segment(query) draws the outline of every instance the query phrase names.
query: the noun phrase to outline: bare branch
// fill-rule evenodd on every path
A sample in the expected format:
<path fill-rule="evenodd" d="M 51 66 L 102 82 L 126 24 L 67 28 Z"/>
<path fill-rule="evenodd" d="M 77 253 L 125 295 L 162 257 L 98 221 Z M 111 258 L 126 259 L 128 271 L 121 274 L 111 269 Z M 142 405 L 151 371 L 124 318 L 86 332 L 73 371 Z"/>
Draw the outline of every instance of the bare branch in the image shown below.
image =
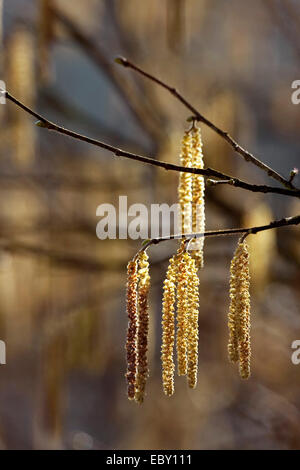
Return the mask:
<path fill-rule="evenodd" d="M 150 74 L 146 72 L 125 58 L 119 57 L 115 59 L 116 63 L 120 64 L 133 70 L 156 83 L 167 90 L 176 98 L 188 109 L 193 113 L 193 119 L 203 123 L 210 128 L 228 142 L 235 151 L 243 157 L 245 161 L 250 162 L 264 171 L 271 177 L 279 182 L 287 188 L 293 189 L 294 187 L 292 183 L 257 158 L 252 154 L 243 148 L 230 136 L 228 132 L 222 130 L 206 118 L 190 103 L 173 87 L 172 87 Z"/>
<path fill-rule="evenodd" d="M 266 225 L 258 226 L 247 228 L 236 228 L 203 232 L 201 233 L 179 234 L 175 234 L 168 236 L 145 240 L 142 247 L 138 253 L 145 250 L 152 245 L 156 245 L 162 242 L 177 239 L 183 239 L 190 240 L 203 237 L 207 237 L 224 236 L 238 234 L 244 234 L 245 237 L 251 234 L 256 234 L 262 231 L 278 228 L 286 226 L 296 225 L 300 224 L 300 215 L 295 216 L 273 221 Z"/>
<path fill-rule="evenodd" d="M 104 149 L 112 153 L 116 156 L 126 158 L 133 160 L 160 167 L 166 169 L 166 170 L 199 174 L 205 177 L 214 177 L 223 180 L 228 180 L 228 184 L 237 187 L 254 192 L 267 193 L 273 193 L 291 196 L 299 198 L 300 196 L 300 190 L 296 189 L 292 189 L 280 188 L 263 185 L 259 185 L 251 184 L 234 177 L 225 174 L 211 168 L 202 169 L 194 168 L 189 168 L 157 160 L 153 158 L 136 154 L 130 153 L 106 143 L 83 135 L 64 128 L 48 120 L 22 103 L 14 97 L 7 91 L 3 90 L 2 93 L 9 100 L 38 120 L 37 125 L 47 129 L 93 145 Z"/>

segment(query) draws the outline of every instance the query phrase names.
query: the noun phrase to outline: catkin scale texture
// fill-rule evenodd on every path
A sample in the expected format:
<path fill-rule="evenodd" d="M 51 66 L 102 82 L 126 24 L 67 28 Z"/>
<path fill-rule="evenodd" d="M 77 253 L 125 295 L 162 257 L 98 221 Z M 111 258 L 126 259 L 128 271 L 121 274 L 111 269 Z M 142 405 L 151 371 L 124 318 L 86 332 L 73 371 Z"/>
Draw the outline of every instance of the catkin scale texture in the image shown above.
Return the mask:
<path fill-rule="evenodd" d="M 187 374 L 188 384 L 190 388 L 195 388 L 197 383 L 198 365 L 198 344 L 199 340 L 198 329 L 199 301 L 199 279 L 197 273 L 197 267 L 194 259 L 190 257 L 188 265 L 189 272 L 188 289 L 188 316 L 187 339 Z"/>
<path fill-rule="evenodd" d="M 175 369 L 173 353 L 174 355 L 175 329 L 175 311 L 176 289 L 177 265 L 175 256 L 170 259 L 165 281 L 164 282 L 163 291 L 162 314 L 162 345 L 161 349 L 162 371 L 163 390 L 166 395 L 169 396 L 173 395 L 174 391 L 174 371 Z"/>
<path fill-rule="evenodd" d="M 127 272 L 127 305 L 128 325 L 126 346 L 127 358 L 127 371 L 126 375 L 128 387 L 128 398 L 131 400 L 135 398 L 136 384 L 137 356 L 136 346 L 137 342 L 137 285 L 138 281 L 137 268 L 137 261 L 133 260 L 128 263 Z"/>
<path fill-rule="evenodd" d="M 137 347 L 137 369 L 136 386 L 135 399 L 138 403 L 142 403 L 144 399 L 146 383 L 148 376 L 148 361 L 147 357 L 149 322 L 149 310 L 148 299 L 150 287 L 149 264 L 147 254 L 144 250 L 139 256 L 138 263 L 139 261 L 138 277 L 139 281 L 138 288 L 138 324 Z"/>
<path fill-rule="evenodd" d="M 228 350 L 229 360 L 234 363 L 239 361 L 239 322 L 237 306 L 237 286 L 236 263 L 236 256 L 234 256 L 231 262 L 230 273 L 230 292 L 229 290 L 230 298 L 230 304 L 228 316 L 228 323 L 229 335 Z"/>
<path fill-rule="evenodd" d="M 230 294 L 231 300 L 228 317 L 229 337 L 228 351 L 230 360 L 233 362 L 239 361 L 239 369 L 241 378 L 246 379 L 250 377 L 250 361 L 251 355 L 250 332 L 250 291 L 249 256 L 248 247 L 245 241 L 240 240 L 234 255 L 231 265 Z"/>
<path fill-rule="evenodd" d="M 183 234 L 190 233 L 192 230 L 192 187 L 193 181 L 192 174 L 184 172 L 181 172 L 179 176 L 178 196 L 180 208 L 180 217 L 179 221 L 181 225 L 181 230 Z M 192 137 L 189 132 L 185 132 L 184 136 L 182 140 L 182 144 L 180 158 L 180 162 L 182 166 L 187 167 L 191 167 L 192 163 Z"/>
<path fill-rule="evenodd" d="M 205 192 L 205 181 L 203 176 L 194 174 L 192 180 L 192 231 L 195 233 L 203 233 L 205 230 L 205 202 L 204 198 Z M 203 147 L 200 128 L 195 127 L 191 130 L 192 142 L 192 159 L 191 166 L 195 168 L 204 169 L 204 164 L 202 147 Z M 192 255 L 196 262 L 196 266 L 199 268 L 203 266 L 203 258 L 204 236 L 195 240 L 192 245 Z"/>
<path fill-rule="evenodd" d="M 186 375 L 187 371 L 187 334 L 188 318 L 189 300 L 188 283 L 189 279 L 188 270 L 188 263 L 191 256 L 186 252 L 179 256 L 178 264 L 177 283 L 177 334 L 176 343 L 177 361 L 178 375 Z"/>

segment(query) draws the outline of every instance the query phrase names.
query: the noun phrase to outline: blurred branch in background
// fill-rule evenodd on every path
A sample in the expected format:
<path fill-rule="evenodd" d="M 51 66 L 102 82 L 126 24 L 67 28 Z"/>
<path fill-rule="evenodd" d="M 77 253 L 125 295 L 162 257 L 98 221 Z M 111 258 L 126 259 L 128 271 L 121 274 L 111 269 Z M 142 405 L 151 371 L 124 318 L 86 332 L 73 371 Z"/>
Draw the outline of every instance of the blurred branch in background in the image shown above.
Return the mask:
<path fill-rule="evenodd" d="M 264 0 L 270 14 L 274 22 L 282 33 L 289 43 L 291 47 L 295 52 L 298 57 L 298 61 L 300 58 L 300 41 L 299 37 L 300 19 L 300 14 L 297 8 L 293 4 L 290 0 L 286 0 L 282 2 L 275 0 Z"/>
<path fill-rule="evenodd" d="M 130 84 L 116 73 L 112 63 L 101 49 L 99 45 L 92 40 L 68 17 L 55 7 L 51 6 L 51 11 L 55 19 L 65 27 L 73 40 L 77 43 L 98 67 L 103 71 L 114 86 L 116 91 L 137 120 L 141 129 L 144 129 L 152 139 L 152 143 L 155 152 L 157 139 L 161 137 L 161 122 L 158 121 L 156 127 L 154 124 L 158 116 L 150 112 L 151 108 L 146 108 L 144 99 L 139 98 L 135 91 Z"/>
<path fill-rule="evenodd" d="M 167 14 L 167 32 L 168 44 L 170 48 L 173 52 L 177 53 L 184 47 L 185 27 L 185 6 L 186 0 L 168 0 L 168 3 L 166 4 Z"/>

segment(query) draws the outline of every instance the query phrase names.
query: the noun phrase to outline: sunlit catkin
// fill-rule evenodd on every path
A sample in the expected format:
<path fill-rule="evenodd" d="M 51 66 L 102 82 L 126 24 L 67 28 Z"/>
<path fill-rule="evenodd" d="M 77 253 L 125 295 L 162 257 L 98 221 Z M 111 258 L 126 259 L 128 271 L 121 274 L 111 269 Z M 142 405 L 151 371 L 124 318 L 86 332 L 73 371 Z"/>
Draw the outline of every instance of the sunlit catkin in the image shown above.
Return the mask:
<path fill-rule="evenodd" d="M 133 260 L 128 263 L 127 270 L 127 305 L 128 325 L 126 346 L 127 358 L 127 369 L 126 376 L 128 387 L 128 397 L 131 401 L 135 397 L 136 385 L 137 353 L 136 347 L 137 343 L 137 284 L 138 280 L 137 269 L 137 260 Z"/>
<path fill-rule="evenodd" d="M 178 376 L 186 375 L 187 371 L 187 332 L 189 308 L 189 293 L 188 289 L 189 281 L 189 265 L 190 255 L 186 252 L 178 255 L 177 291 L 177 333 L 176 342 L 177 362 Z"/>
<path fill-rule="evenodd" d="M 198 342 L 199 338 L 198 331 L 199 299 L 199 279 L 197 273 L 196 261 L 190 257 L 188 265 L 189 274 L 188 281 L 188 314 L 187 337 L 187 372 L 188 384 L 190 388 L 195 388 L 197 383 L 198 363 Z"/>
<path fill-rule="evenodd" d="M 250 284 L 249 263 L 249 256 L 248 247 L 245 241 L 241 239 L 238 243 L 231 266 L 231 302 L 229 314 L 229 344 L 228 348 L 230 359 L 236 361 L 237 355 L 239 359 L 239 367 L 240 375 L 244 380 L 250 377 L 250 359 L 251 355 L 250 336 L 250 297 L 249 288 Z M 238 343 L 238 355 L 236 351 Z"/>
<path fill-rule="evenodd" d="M 179 176 L 178 196 L 180 208 L 180 216 L 181 230 L 183 234 L 190 233 L 192 229 L 192 174 L 185 172 L 181 172 Z M 191 167 L 192 161 L 192 137 L 190 132 L 185 132 L 182 141 L 182 145 L 180 157 L 180 164 L 185 167 Z"/>
<path fill-rule="evenodd" d="M 175 254 L 170 260 L 163 287 L 162 318 L 162 345 L 161 349 L 162 369 L 163 392 L 168 396 L 174 395 L 174 372 L 175 368 L 174 361 L 175 324 L 175 317 L 174 310 L 175 312 L 176 289 L 177 265 L 177 259 Z"/>
<path fill-rule="evenodd" d="M 239 341 L 239 321 L 237 309 L 237 286 L 236 263 L 236 252 L 231 262 L 230 273 L 230 292 L 229 290 L 230 298 L 230 303 L 228 317 L 229 340 L 228 345 L 228 352 L 229 360 L 234 363 L 239 360 L 238 339 Z"/>
<path fill-rule="evenodd" d="M 143 250 L 138 257 L 139 266 L 138 273 L 138 278 L 139 282 L 138 287 L 138 325 L 137 348 L 137 369 L 136 386 L 135 399 L 138 403 L 142 403 L 144 399 L 146 382 L 148 377 L 148 364 L 147 355 L 148 341 L 149 319 L 149 310 L 148 299 L 150 287 L 150 281 L 148 255 Z"/>
<path fill-rule="evenodd" d="M 195 233 L 203 233 L 205 230 L 205 202 L 204 198 L 205 192 L 205 184 L 204 177 L 193 173 L 192 180 L 192 231 Z M 200 128 L 194 126 L 191 131 L 192 141 L 192 159 L 191 166 L 194 168 L 204 169 L 204 165 L 202 147 L 203 147 Z M 196 262 L 196 266 L 199 268 L 203 266 L 203 255 L 204 237 L 200 237 L 194 241 L 191 247 L 192 251 L 191 253 Z"/>

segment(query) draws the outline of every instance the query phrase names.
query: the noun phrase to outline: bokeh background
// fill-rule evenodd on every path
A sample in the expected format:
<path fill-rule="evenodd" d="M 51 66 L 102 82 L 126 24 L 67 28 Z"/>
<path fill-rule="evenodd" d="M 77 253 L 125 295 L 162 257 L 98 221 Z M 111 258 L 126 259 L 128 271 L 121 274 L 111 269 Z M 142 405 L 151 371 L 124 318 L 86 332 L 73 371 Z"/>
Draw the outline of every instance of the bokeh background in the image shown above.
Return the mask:
<path fill-rule="evenodd" d="M 7 344 L 7 364 L 0 366 L 0 448 L 7 449 L 300 449 L 300 367 L 291 363 L 291 342 L 300 338 L 299 293 L 300 270 L 299 230 L 291 227 L 250 237 L 252 284 L 252 378 L 242 383 L 235 368 L 227 361 L 227 324 L 229 268 L 237 237 L 207 239 L 205 245 L 205 266 L 200 275 L 200 364 L 197 390 L 189 390 L 184 379 L 176 378 L 175 395 L 168 399 L 162 393 L 160 357 L 162 284 L 169 256 L 177 249 L 174 241 L 151 248 L 150 371 L 146 399 L 142 407 L 126 400 L 124 347 L 127 323 L 125 307 L 126 264 L 140 246 L 140 240 L 103 240 L 96 238 L 96 207 L 103 202 L 118 205 L 118 195 L 128 195 L 128 203 L 175 203 L 178 174 L 115 157 L 107 152 L 36 127 L 32 118 L 9 102 L 0 106 L 0 338 Z M 200 111 L 220 127 L 230 132 L 241 144 L 286 176 L 299 162 L 299 106 L 291 104 L 292 82 L 300 77 L 300 6 L 298 1 L 254 0 L 250 2 L 211 0 L 55 0 L 1 0 L 1 77 L 12 94 L 57 123 L 120 147 L 179 164 L 180 141 L 190 113 L 166 91 L 114 63 L 114 57 L 121 54 L 179 89 Z M 207 229 L 257 225 L 299 212 L 299 201 L 289 197 L 251 193 L 228 186 L 207 188 L 206 211 Z M 206 165 L 253 182 L 275 184 L 262 172 L 243 161 L 232 149 L 209 129 L 202 128 Z"/>

